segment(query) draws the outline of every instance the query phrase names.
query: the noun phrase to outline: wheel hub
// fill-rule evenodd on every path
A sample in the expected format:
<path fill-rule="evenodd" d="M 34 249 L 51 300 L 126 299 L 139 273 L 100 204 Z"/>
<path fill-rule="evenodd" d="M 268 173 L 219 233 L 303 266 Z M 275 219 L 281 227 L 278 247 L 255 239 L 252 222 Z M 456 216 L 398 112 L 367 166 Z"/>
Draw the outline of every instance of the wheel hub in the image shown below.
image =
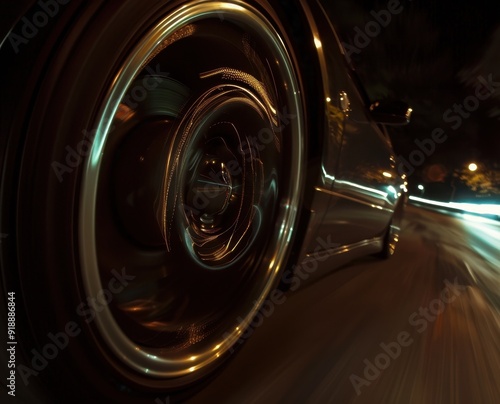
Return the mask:
<path fill-rule="evenodd" d="M 111 303 L 96 314 L 95 325 L 104 342 L 128 367 L 148 377 L 175 378 L 208 368 L 233 346 L 250 323 L 279 276 L 295 226 L 302 187 L 303 151 L 303 122 L 299 88 L 290 56 L 274 26 L 262 13 L 243 2 L 204 2 L 192 1 L 171 12 L 147 33 L 133 49 L 113 79 L 99 115 L 95 141 L 82 182 L 79 238 L 82 273 L 86 294 L 96 296 L 111 280 L 112 268 L 124 268 L 134 278 L 121 293 L 114 295 Z M 285 110 L 296 118 L 279 128 L 278 111 Z M 141 101 L 135 99 L 123 115 L 123 104 L 133 94 L 141 94 Z M 169 75 L 148 79 L 156 64 Z M 141 83 L 159 83 L 154 89 L 141 91 Z"/>

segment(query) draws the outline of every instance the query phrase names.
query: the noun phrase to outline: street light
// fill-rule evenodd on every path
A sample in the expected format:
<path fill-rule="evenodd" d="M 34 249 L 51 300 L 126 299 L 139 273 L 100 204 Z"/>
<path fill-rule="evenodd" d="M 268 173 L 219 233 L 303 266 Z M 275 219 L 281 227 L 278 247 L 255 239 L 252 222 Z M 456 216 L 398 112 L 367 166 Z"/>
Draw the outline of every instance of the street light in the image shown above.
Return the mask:
<path fill-rule="evenodd" d="M 452 188 L 452 191 L 450 197 L 450 201 L 451 203 L 454 199 L 456 191 L 455 178 L 456 177 L 460 174 L 460 171 L 465 174 L 464 169 L 460 170 L 454 169 L 453 172 L 451 182 L 450 184 Z M 478 168 L 479 168 L 477 164 L 472 162 L 467 167 L 470 172 L 474 172 L 478 170 Z"/>

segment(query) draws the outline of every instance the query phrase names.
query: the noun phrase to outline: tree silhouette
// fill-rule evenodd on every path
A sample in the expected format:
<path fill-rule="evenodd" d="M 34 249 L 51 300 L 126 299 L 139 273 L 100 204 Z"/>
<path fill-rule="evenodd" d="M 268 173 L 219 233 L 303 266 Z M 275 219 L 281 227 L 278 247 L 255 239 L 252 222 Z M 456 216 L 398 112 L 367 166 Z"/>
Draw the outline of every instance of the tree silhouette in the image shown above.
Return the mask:
<path fill-rule="evenodd" d="M 474 171 L 472 171 L 467 168 L 459 170 L 456 174 L 457 177 L 472 190 L 482 195 L 487 194 L 491 194 L 500 195 L 500 169 L 481 167 Z"/>

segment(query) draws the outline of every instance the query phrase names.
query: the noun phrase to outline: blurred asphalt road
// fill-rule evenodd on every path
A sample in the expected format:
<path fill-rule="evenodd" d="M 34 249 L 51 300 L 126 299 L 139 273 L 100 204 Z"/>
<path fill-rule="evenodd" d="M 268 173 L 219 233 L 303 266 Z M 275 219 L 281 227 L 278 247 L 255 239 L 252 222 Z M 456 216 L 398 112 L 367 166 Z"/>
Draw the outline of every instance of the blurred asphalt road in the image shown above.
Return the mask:
<path fill-rule="evenodd" d="M 429 404 L 433 403 L 500 404 L 500 223 L 472 216 L 457 215 L 453 217 L 409 206 L 397 252 L 389 261 L 380 261 L 371 257 L 358 260 L 291 294 L 256 331 L 220 374 L 203 390 L 191 399 L 189 403 L 310 403 Z"/>

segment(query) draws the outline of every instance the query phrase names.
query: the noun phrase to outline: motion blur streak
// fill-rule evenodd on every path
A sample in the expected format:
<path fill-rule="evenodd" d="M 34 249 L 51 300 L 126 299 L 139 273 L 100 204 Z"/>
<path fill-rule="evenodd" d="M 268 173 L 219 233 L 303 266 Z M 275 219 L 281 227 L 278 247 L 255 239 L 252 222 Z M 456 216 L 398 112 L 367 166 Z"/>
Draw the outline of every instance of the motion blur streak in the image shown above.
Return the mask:
<path fill-rule="evenodd" d="M 495 215 L 500 216 L 500 205 L 496 204 L 477 204 L 469 203 L 447 202 L 441 202 L 418 197 L 414 196 L 410 196 L 409 199 L 413 201 L 419 202 L 440 207 L 449 208 L 460 210 L 466 212 L 482 214 L 487 215 Z"/>
<path fill-rule="evenodd" d="M 473 221 L 468 217 L 454 217 L 408 206 L 398 248 L 392 260 L 384 262 L 369 258 L 359 260 L 290 295 L 286 303 L 276 308 L 272 321 L 266 321 L 247 342 L 222 373 L 207 388 L 192 399 L 192 403 L 212 402 L 231 403 L 278 403 L 449 404 L 498 404 L 500 396 L 500 281 L 500 226 L 497 222 L 480 218 Z M 401 348 L 385 369 L 375 372 L 370 381 L 365 376 L 366 361 L 374 364 L 377 356 L 384 352 L 380 345 L 394 343 L 401 332 L 408 332 L 411 343 Z M 452 298 L 433 314 L 443 293 L 451 283 Z M 357 394 L 349 378 L 354 374 L 366 380 Z M 255 370 L 258 363 L 260 371 Z"/>

